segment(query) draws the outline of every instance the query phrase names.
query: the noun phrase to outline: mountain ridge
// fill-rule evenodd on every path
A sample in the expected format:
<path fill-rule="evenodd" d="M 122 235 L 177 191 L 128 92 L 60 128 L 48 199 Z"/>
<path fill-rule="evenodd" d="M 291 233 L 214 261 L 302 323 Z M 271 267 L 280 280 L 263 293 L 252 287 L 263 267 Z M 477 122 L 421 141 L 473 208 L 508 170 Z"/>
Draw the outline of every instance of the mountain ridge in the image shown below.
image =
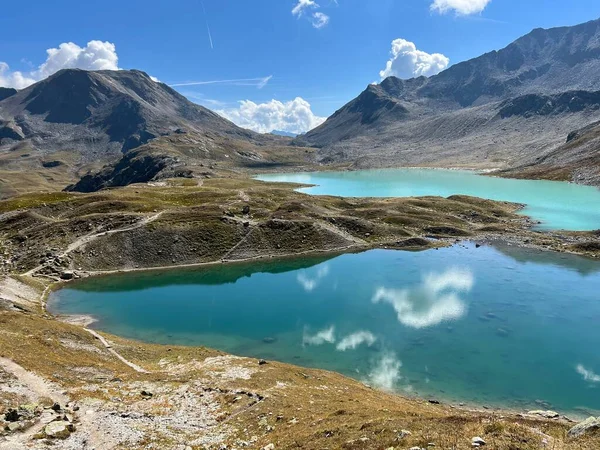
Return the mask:
<path fill-rule="evenodd" d="M 403 80 L 395 77 L 388 77 L 378 84 L 369 85 L 361 94 L 338 110 L 320 126 L 295 139 L 293 144 L 313 146 L 318 149 L 318 160 L 322 163 L 352 163 L 356 168 L 407 165 L 424 165 L 483 168 L 506 168 L 530 163 L 561 145 L 569 133 L 600 119 L 600 18 L 577 26 L 546 29 L 538 28 L 503 48 L 454 65 L 434 76 Z"/>

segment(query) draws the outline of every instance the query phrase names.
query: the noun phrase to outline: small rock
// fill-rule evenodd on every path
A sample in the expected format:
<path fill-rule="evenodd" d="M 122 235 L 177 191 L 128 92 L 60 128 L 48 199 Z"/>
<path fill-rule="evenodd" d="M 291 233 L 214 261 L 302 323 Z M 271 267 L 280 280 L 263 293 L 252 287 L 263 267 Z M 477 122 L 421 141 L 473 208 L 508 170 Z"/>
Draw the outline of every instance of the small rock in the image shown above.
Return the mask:
<path fill-rule="evenodd" d="M 147 398 L 151 398 L 153 397 L 153 393 L 152 393 L 144 390 L 142 391 L 141 392 L 141 396 Z"/>
<path fill-rule="evenodd" d="M 550 419 L 559 418 L 559 413 L 550 410 L 546 411 L 542 410 L 533 410 L 535 411 L 530 411 L 529 410 L 528 415 L 534 415 Z"/>
<path fill-rule="evenodd" d="M 275 450 L 275 445 L 272 443 L 271 443 L 266 446 L 261 449 L 263 450 Z"/>
<path fill-rule="evenodd" d="M 71 433 L 70 427 L 73 427 L 69 423 L 60 421 L 52 422 L 44 427 L 44 432 L 47 437 L 53 439 L 65 439 L 69 437 Z"/>
<path fill-rule="evenodd" d="M 484 446 L 486 445 L 486 441 L 480 437 L 473 437 L 472 440 L 472 446 L 475 447 L 479 447 Z"/>
<path fill-rule="evenodd" d="M 578 437 L 583 435 L 589 431 L 594 431 L 600 429 L 600 418 L 593 417 L 589 417 L 589 418 L 579 423 L 573 427 L 569 430 L 568 435 L 572 437 Z"/>
<path fill-rule="evenodd" d="M 410 431 L 406 430 L 401 430 L 398 434 L 398 439 L 403 439 L 412 434 Z"/>
<path fill-rule="evenodd" d="M 6 430 L 10 432 L 14 432 L 22 429 L 23 425 L 19 422 L 11 422 L 6 426 Z"/>

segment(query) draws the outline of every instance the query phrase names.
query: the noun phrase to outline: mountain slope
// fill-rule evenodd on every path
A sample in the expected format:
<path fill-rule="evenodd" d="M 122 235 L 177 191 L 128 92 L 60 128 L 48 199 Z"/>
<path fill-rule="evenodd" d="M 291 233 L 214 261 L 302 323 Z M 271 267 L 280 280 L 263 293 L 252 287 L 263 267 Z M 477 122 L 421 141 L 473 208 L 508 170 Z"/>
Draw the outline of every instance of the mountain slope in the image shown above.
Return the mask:
<path fill-rule="evenodd" d="M 258 149 L 285 146 L 291 139 L 272 135 L 263 135 L 241 128 L 210 110 L 189 101 L 167 85 L 153 81 L 148 75 L 140 71 L 89 71 L 69 69 L 60 71 L 46 79 L 20 91 L 0 88 L 0 191 L 0 198 L 31 189 L 46 189 L 49 185 L 61 189 L 77 180 L 89 171 L 106 170 L 105 165 L 125 164 L 138 159 L 126 157 L 127 153 L 153 141 L 173 137 L 170 142 L 177 146 L 183 140 L 190 164 L 212 161 L 215 154 L 223 156 L 232 149 L 239 149 L 249 155 L 249 160 L 263 157 Z M 167 154 L 152 155 L 167 164 L 176 164 L 167 145 L 154 146 Z M 134 177 L 119 177 L 119 183 L 129 180 L 144 181 L 143 172 L 124 170 L 125 174 L 136 173 Z M 147 178 L 158 175 L 148 172 Z M 241 156 L 240 163 L 247 163 Z"/>
<path fill-rule="evenodd" d="M 422 165 L 484 167 L 507 167 L 528 163 L 556 148 L 568 133 L 600 118 L 600 19 L 583 24 L 546 30 L 537 29 L 504 48 L 455 65 L 435 76 L 403 80 L 390 76 L 377 85 L 371 85 L 362 93 L 331 116 L 325 123 L 295 140 L 296 144 L 312 145 L 319 148 L 319 157 L 322 162 L 351 162 L 360 167 L 403 165 Z"/>
<path fill-rule="evenodd" d="M 145 73 L 138 71 L 86 71 L 75 69 L 61 71 L 42 81 L 9 96 L 0 102 L 0 114 L 5 122 L 3 128 L 13 128 L 25 139 L 37 140 L 43 138 L 43 150 L 75 149 L 85 156 L 91 153 L 107 153 L 135 148 L 153 138 L 171 133 L 180 128 L 204 132 L 217 132 L 241 139 L 260 139 L 258 135 L 240 128 L 213 112 L 193 103 L 166 85 L 152 80 Z"/>
<path fill-rule="evenodd" d="M 558 180 L 571 180 L 579 183 L 600 186 L 600 122 L 595 122 L 581 129 L 569 133 L 566 141 L 562 145 L 531 163 L 500 172 L 505 176 L 521 178 L 542 178 Z"/>

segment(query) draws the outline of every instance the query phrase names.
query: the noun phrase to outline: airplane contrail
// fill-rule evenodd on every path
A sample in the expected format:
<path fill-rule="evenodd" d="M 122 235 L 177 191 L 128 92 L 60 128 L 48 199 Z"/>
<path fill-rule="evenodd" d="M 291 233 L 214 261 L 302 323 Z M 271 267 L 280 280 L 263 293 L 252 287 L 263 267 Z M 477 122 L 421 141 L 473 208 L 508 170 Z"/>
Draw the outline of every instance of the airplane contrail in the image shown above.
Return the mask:
<path fill-rule="evenodd" d="M 268 82 L 272 79 L 272 75 L 265 77 L 257 78 L 235 79 L 218 80 L 200 81 L 194 81 L 182 83 L 177 83 L 169 85 L 172 87 L 198 86 L 199 85 L 222 84 L 228 84 L 242 86 L 255 86 L 259 89 L 261 89 L 268 84 Z"/>
<path fill-rule="evenodd" d="M 214 47 L 210 29 L 206 12 L 203 0 L 200 0 L 201 5 L 203 10 L 204 15 L 207 29 L 211 49 L 214 49 Z"/>

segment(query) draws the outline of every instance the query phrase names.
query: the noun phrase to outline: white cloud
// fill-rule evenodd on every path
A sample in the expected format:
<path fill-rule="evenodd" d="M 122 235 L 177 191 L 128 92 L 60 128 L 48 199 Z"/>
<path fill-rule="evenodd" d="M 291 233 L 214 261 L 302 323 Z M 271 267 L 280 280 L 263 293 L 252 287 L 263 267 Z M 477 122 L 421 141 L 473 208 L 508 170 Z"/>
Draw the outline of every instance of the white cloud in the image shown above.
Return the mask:
<path fill-rule="evenodd" d="M 312 16 L 312 20 L 311 20 L 313 27 L 319 29 L 325 26 L 329 23 L 330 19 L 329 16 L 323 13 L 319 12 L 315 12 Z"/>
<path fill-rule="evenodd" d="M 268 102 L 258 104 L 249 100 L 241 101 L 238 108 L 219 110 L 217 112 L 238 125 L 262 133 L 266 133 L 276 130 L 299 134 L 314 128 L 324 122 L 327 118 L 317 116 L 312 112 L 310 103 L 303 99 L 299 97 L 285 103 L 274 99 Z"/>
<path fill-rule="evenodd" d="M 600 383 L 600 375 L 598 375 L 591 370 L 590 370 L 586 368 L 580 364 L 576 367 L 576 371 L 582 376 L 584 380 L 593 383 Z"/>
<path fill-rule="evenodd" d="M 359 345 L 365 344 L 370 347 L 376 342 L 377 338 L 371 333 L 367 331 L 361 331 L 354 333 L 347 336 L 340 341 L 336 347 L 337 350 L 341 351 L 352 350 L 356 349 Z"/>
<path fill-rule="evenodd" d="M 335 327 L 331 326 L 318 332 L 314 335 L 309 335 L 306 329 L 304 330 L 303 339 L 303 345 L 319 346 L 327 343 L 331 344 L 335 343 Z"/>
<path fill-rule="evenodd" d="M 468 15 L 481 13 L 492 0 L 434 0 L 430 7 L 431 10 L 444 14 L 453 11 L 457 14 L 462 15 Z"/>
<path fill-rule="evenodd" d="M 85 47 L 81 47 L 74 43 L 70 42 L 61 44 L 56 48 L 47 49 L 47 60 L 36 69 L 25 74 L 21 72 L 10 72 L 8 64 L 0 62 L 0 85 L 20 89 L 24 88 L 55 73 L 61 69 L 72 68 L 78 68 L 88 70 L 118 70 L 118 58 L 115 46 L 113 43 L 95 40 L 89 42 Z"/>
<path fill-rule="evenodd" d="M 395 39 L 392 43 L 391 58 L 386 64 L 386 68 L 380 72 L 381 79 L 391 76 L 395 76 L 403 79 L 407 79 L 420 76 L 431 76 L 440 72 L 448 67 L 450 60 L 442 54 L 438 53 L 430 54 L 417 49 L 415 43 L 402 39 Z"/>
<path fill-rule="evenodd" d="M 311 0 L 298 0 L 298 3 L 296 4 L 292 10 L 292 14 L 296 16 L 300 16 L 308 9 L 314 9 L 319 8 L 319 6 L 315 1 Z"/>
<path fill-rule="evenodd" d="M 400 373 L 401 363 L 397 358 L 395 354 L 390 352 L 383 355 L 369 375 L 369 381 L 375 386 L 381 389 L 389 391 L 393 390 L 394 386 L 401 378 Z"/>
<path fill-rule="evenodd" d="M 24 88 L 32 84 L 36 81 L 32 78 L 25 75 L 21 72 L 17 71 L 11 73 L 9 66 L 4 62 L 0 62 L 0 86 L 5 87 L 10 87 L 18 89 Z"/>
<path fill-rule="evenodd" d="M 421 285 L 411 289 L 403 289 L 399 290 L 382 287 L 378 289 L 372 299 L 373 303 L 386 303 L 392 306 L 396 312 L 398 320 L 403 325 L 414 328 L 423 328 L 440 324 L 445 321 L 459 319 L 466 313 L 467 307 L 458 295 L 459 292 L 470 292 L 475 282 L 473 274 L 467 270 L 451 269 L 441 274 L 430 274 L 425 276 Z"/>
<path fill-rule="evenodd" d="M 319 9 L 320 5 L 313 0 L 299 0 L 292 10 L 292 14 L 298 18 L 304 15 L 307 11 Z M 330 20 L 329 16 L 321 12 L 311 12 L 308 17 L 314 28 L 318 29 L 322 28 L 328 24 Z M 337 4 L 337 0 L 335 3 Z"/>

